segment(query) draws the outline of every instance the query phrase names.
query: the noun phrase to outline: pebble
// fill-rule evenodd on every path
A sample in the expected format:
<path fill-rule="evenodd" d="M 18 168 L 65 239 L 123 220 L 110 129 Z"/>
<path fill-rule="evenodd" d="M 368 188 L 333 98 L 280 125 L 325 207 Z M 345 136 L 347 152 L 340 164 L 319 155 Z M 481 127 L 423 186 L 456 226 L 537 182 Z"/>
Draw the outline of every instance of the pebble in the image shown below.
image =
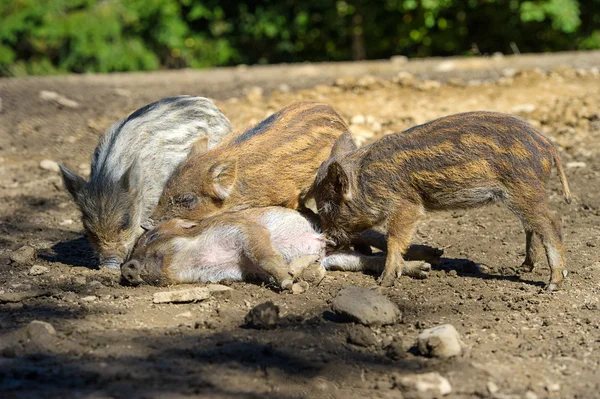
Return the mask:
<path fill-rule="evenodd" d="M 62 96 L 61 96 L 55 100 L 60 105 L 66 108 L 76 109 L 79 108 L 79 103 L 75 101 Z"/>
<path fill-rule="evenodd" d="M 248 92 L 246 96 L 249 101 L 253 103 L 255 103 L 261 101 L 263 97 L 263 91 L 262 87 L 254 86 Z"/>
<path fill-rule="evenodd" d="M 418 347 L 419 353 L 426 356 L 446 358 L 456 356 L 462 353 L 464 345 L 455 327 L 449 324 L 445 324 L 424 330 L 418 337 Z"/>
<path fill-rule="evenodd" d="M 414 75 L 410 73 L 405 71 L 400 71 L 392 80 L 393 82 L 398 84 L 401 86 L 410 87 L 414 87 L 416 84 L 417 80 Z"/>
<path fill-rule="evenodd" d="M 528 114 L 533 112 L 536 110 L 536 106 L 533 104 L 521 104 L 515 106 L 511 108 L 511 113 L 517 113 Z"/>
<path fill-rule="evenodd" d="M 209 284 L 205 287 L 209 290 L 211 296 L 214 297 L 225 299 L 231 299 L 232 295 L 233 289 L 227 286 L 220 284 Z"/>
<path fill-rule="evenodd" d="M 429 373 L 406 375 L 408 376 L 401 376 L 397 378 L 396 383 L 406 389 L 411 389 L 423 393 L 430 393 L 436 395 L 447 395 L 452 392 L 452 388 L 448 379 L 442 376 L 437 372 L 429 372 Z"/>
<path fill-rule="evenodd" d="M 399 360 L 405 358 L 407 354 L 402 341 L 400 338 L 396 337 L 392 341 L 387 347 L 386 355 L 390 358 L 394 360 Z"/>
<path fill-rule="evenodd" d="M 35 248 L 29 245 L 25 245 L 12 252 L 10 255 L 10 260 L 13 262 L 18 264 L 31 265 L 36 261 L 37 255 Z"/>
<path fill-rule="evenodd" d="M 75 276 L 71 278 L 71 282 L 74 284 L 79 285 L 85 285 L 87 281 L 85 276 Z"/>
<path fill-rule="evenodd" d="M 584 168 L 588 165 L 584 162 L 567 162 L 565 166 L 570 169 L 577 168 Z"/>
<path fill-rule="evenodd" d="M 368 326 L 373 325 L 384 325 L 393 324 L 400 321 L 402 314 L 396 305 L 385 296 L 369 289 L 350 286 L 342 289 L 335 298 L 332 303 L 332 310 L 336 313 Z"/>
<path fill-rule="evenodd" d="M 347 335 L 347 342 L 355 345 L 365 347 L 374 346 L 378 343 L 372 331 L 368 327 L 361 325 L 355 325 L 350 327 Z"/>
<path fill-rule="evenodd" d="M 153 295 L 153 303 L 157 304 L 162 303 L 182 303 L 200 301 L 210 298 L 210 292 L 208 288 L 204 287 L 196 287 L 194 288 L 174 291 L 170 291 L 158 292 Z"/>
<path fill-rule="evenodd" d="M 367 121 L 366 120 L 365 116 L 361 114 L 356 114 L 358 115 L 354 115 L 351 119 L 351 124 L 357 125 L 359 124 L 363 124 Z"/>
<path fill-rule="evenodd" d="M 39 92 L 39 98 L 44 101 L 53 101 L 62 106 L 66 108 L 72 108 L 74 109 L 79 107 L 79 104 L 75 101 L 67 98 L 53 91 L 43 90 Z"/>
<path fill-rule="evenodd" d="M 41 161 L 39 165 L 41 169 L 42 169 L 54 172 L 59 172 L 60 170 L 58 163 L 52 160 L 46 159 L 45 159 Z"/>
<path fill-rule="evenodd" d="M 435 67 L 435 71 L 442 72 L 448 72 L 454 70 L 456 67 L 456 63 L 453 61 L 444 61 L 440 63 Z"/>
<path fill-rule="evenodd" d="M 82 301 L 85 302 L 93 302 L 97 300 L 97 297 L 93 295 L 89 295 L 91 296 L 86 296 L 81 298 Z"/>
<path fill-rule="evenodd" d="M 89 288 L 98 289 L 103 287 L 103 285 L 100 281 L 94 280 L 88 283 Z"/>
<path fill-rule="evenodd" d="M 59 225 L 64 226 L 68 226 L 73 224 L 75 222 L 71 219 L 66 219 L 64 220 L 60 222 L 59 221 Z"/>
<path fill-rule="evenodd" d="M 278 90 L 282 92 L 283 93 L 287 93 L 291 91 L 290 85 L 283 83 L 278 86 Z"/>
<path fill-rule="evenodd" d="M 29 271 L 29 274 L 33 276 L 41 275 L 46 273 L 49 269 L 47 267 L 39 265 L 33 265 Z"/>
<path fill-rule="evenodd" d="M 534 392 L 529 390 L 524 394 L 524 399 L 538 399 L 538 395 Z"/>
<path fill-rule="evenodd" d="M 496 394 L 499 390 L 499 387 L 494 382 L 490 381 L 486 384 L 486 385 L 488 392 L 492 395 Z"/>
<path fill-rule="evenodd" d="M 556 383 L 551 383 L 547 385 L 546 386 L 546 390 L 549 392 L 557 392 L 561 390 L 560 384 Z"/>
<path fill-rule="evenodd" d="M 395 66 L 399 66 L 407 63 L 409 58 L 403 55 L 396 55 L 391 57 L 390 58 L 390 62 Z"/>
<path fill-rule="evenodd" d="M 298 282 L 293 284 L 291 288 L 292 295 L 293 294 L 301 294 L 305 292 L 309 289 L 309 284 L 305 281 L 300 281 Z"/>
<path fill-rule="evenodd" d="M 244 324 L 248 327 L 259 329 L 270 329 L 275 328 L 280 319 L 279 314 L 279 307 L 274 304 L 270 301 L 267 301 L 252 308 L 244 318 Z"/>
<path fill-rule="evenodd" d="M 182 318 L 190 318 L 192 317 L 192 313 L 189 311 L 185 311 L 187 312 L 180 313 L 175 316 L 175 317 Z"/>
<path fill-rule="evenodd" d="M 39 92 L 39 97 L 41 100 L 48 101 L 55 101 L 60 96 L 57 92 L 43 90 Z"/>

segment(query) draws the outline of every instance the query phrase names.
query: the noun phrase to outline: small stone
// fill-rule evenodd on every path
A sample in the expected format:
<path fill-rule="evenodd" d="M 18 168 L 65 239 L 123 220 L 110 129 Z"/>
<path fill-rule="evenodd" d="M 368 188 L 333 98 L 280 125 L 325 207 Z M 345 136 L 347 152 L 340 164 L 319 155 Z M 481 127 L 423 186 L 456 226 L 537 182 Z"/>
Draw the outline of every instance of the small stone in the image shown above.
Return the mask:
<path fill-rule="evenodd" d="M 116 94 L 123 97 L 127 97 L 131 96 L 131 91 L 127 89 L 119 88 L 115 88 L 115 94 Z"/>
<path fill-rule="evenodd" d="M 74 284 L 79 285 L 85 285 L 87 281 L 85 276 L 75 276 L 71 278 L 71 282 Z"/>
<path fill-rule="evenodd" d="M 529 390 L 524 394 L 524 399 L 538 399 L 538 395 L 534 392 Z"/>
<path fill-rule="evenodd" d="M 75 222 L 71 219 L 66 219 L 64 220 L 60 222 L 59 221 L 59 225 L 64 226 L 68 226 L 73 224 Z"/>
<path fill-rule="evenodd" d="M 365 116 L 361 114 L 356 114 L 358 115 L 354 115 L 351 119 L 351 124 L 356 125 L 363 124 L 367 121 L 366 120 Z"/>
<path fill-rule="evenodd" d="M 448 72 L 454 70 L 456 67 L 456 63 L 453 61 L 444 61 L 440 63 L 435 67 L 435 71 L 442 72 Z"/>
<path fill-rule="evenodd" d="M 403 343 L 401 339 L 396 337 L 392 341 L 387 348 L 386 355 L 389 357 L 394 360 L 398 360 L 402 359 L 406 357 L 406 351 L 404 347 Z"/>
<path fill-rule="evenodd" d="M 248 92 L 246 96 L 249 101 L 253 103 L 255 103 L 261 101 L 263 97 L 263 91 L 262 87 L 254 86 Z"/>
<path fill-rule="evenodd" d="M 419 90 L 424 91 L 433 91 L 437 90 L 441 88 L 441 84 L 439 81 L 429 80 L 424 80 L 418 87 Z"/>
<path fill-rule="evenodd" d="M 291 288 L 292 294 L 301 294 L 305 292 L 309 289 L 309 284 L 305 281 L 300 281 L 298 282 L 293 284 Z"/>
<path fill-rule="evenodd" d="M 91 296 L 86 296 L 81 298 L 82 301 L 85 302 L 93 302 L 97 300 L 97 297 L 93 295 L 89 295 Z"/>
<path fill-rule="evenodd" d="M 10 260 L 18 264 L 27 265 L 31 265 L 36 261 L 37 255 L 35 248 L 29 245 L 25 245 L 14 251 L 10 255 Z"/>
<path fill-rule="evenodd" d="M 429 372 L 431 373 L 416 374 L 396 377 L 396 384 L 405 389 L 414 390 L 423 393 L 430 393 L 436 395 L 447 395 L 452 392 L 452 388 L 448 380 L 437 372 Z"/>
<path fill-rule="evenodd" d="M 187 312 L 180 313 L 175 316 L 175 317 L 180 318 L 190 318 L 192 317 L 192 313 L 189 311 L 185 311 Z"/>
<path fill-rule="evenodd" d="M 39 265 L 33 265 L 29 271 L 29 274 L 33 276 L 36 276 L 44 274 L 49 270 L 47 267 Z"/>
<path fill-rule="evenodd" d="M 282 92 L 283 93 L 287 93 L 291 91 L 290 85 L 283 83 L 278 86 L 278 90 Z"/>
<path fill-rule="evenodd" d="M 422 355 L 434 357 L 440 357 L 444 358 L 456 356 L 462 353 L 464 345 L 455 327 L 449 324 L 445 324 L 424 330 L 418 337 L 418 347 L 419 351 Z"/>
<path fill-rule="evenodd" d="M 60 169 L 57 162 L 47 159 L 41 161 L 39 165 L 41 169 L 42 169 L 54 172 L 58 172 L 61 170 Z"/>
<path fill-rule="evenodd" d="M 536 106 L 533 104 L 521 104 L 515 106 L 511 108 L 511 113 L 520 114 L 528 114 L 533 112 L 536 110 Z"/>
<path fill-rule="evenodd" d="M 347 342 L 358 346 L 367 347 L 376 345 L 377 341 L 372 331 L 368 327 L 361 325 L 355 325 L 350 327 L 347 335 Z"/>
<path fill-rule="evenodd" d="M 210 298 L 210 292 L 208 288 L 202 287 L 193 288 L 175 291 L 170 291 L 158 292 L 153 295 L 153 303 L 157 304 L 162 303 L 182 303 L 200 301 Z"/>
<path fill-rule="evenodd" d="M 345 288 L 340 291 L 332 303 L 332 310 L 337 313 L 365 325 L 382 325 L 393 324 L 397 322 L 401 319 L 401 313 L 397 306 L 385 296 L 369 289 L 350 286 Z"/>
<path fill-rule="evenodd" d="M 417 80 L 414 75 L 410 73 L 405 71 L 400 71 L 392 80 L 393 82 L 405 87 L 413 87 L 417 84 Z"/>
<path fill-rule="evenodd" d="M 103 285 L 100 281 L 94 280 L 88 283 L 88 287 L 92 288 L 93 289 L 98 289 L 103 287 Z"/>
<path fill-rule="evenodd" d="M 396 55 L 391 57 L 390 58 L 390 62 L 395 66 L 399 66 L 407 63 L 409 58 L 403 55 Z"/>
<path fill-rule="evenodd" d="M 584 168 L 588 165 L 584 162 L 567 162 L 565 166 L 569 169 L 578 168 Z"/>
<path fill-rule="evenodd" d="M 227 286 L 220 284 L 209 284 L 205 287 L 209 290 L 211 296 L 216 298 L 227 299 L 231 299 L 232 295 L 233 289 Z"/>
<path fill-rule="evenodd" d="M 247 327 L 259 329 L 274 329 L 279 321 L 279 307 L 274 304 L 270 301 L 258 305 L 251 309 L 245 317 L 244 322 Z"/>
<path fill-rule="evenodd" d="M 496 394 L 499 390 L 499 388 L 494 382 L 490 381 L 486 384 L 486 385 L 488 392 L 492 395 Z"/>
<path fill-rule="evenodd" d="M 44 101 L 53 101 L 57 100 L 60 96 L 57 92 L 43 90 L 39 92 L 39 98 Z"/>
<path fill-rule="evenodd" d="M 66 108 L 76 109 L 79 108 L 79 103 L 75 101 L 62 96 L 61 96 L 56 99 L 57 103 L 62 106 Z"/>
<path fill-rule="evenodd" d="M 504 54 L 500 52 L 494 52 L 492 55 L 492 60 L 496 61 L 500 61 L 504 59 Z"/>
<path fill-rule="evenodd" d="M 556 383 L 551 383 L 547 385 L 546 386 L 546 390 L 549 392 L 557 392 L 561 390 L 560 384 Z"/>

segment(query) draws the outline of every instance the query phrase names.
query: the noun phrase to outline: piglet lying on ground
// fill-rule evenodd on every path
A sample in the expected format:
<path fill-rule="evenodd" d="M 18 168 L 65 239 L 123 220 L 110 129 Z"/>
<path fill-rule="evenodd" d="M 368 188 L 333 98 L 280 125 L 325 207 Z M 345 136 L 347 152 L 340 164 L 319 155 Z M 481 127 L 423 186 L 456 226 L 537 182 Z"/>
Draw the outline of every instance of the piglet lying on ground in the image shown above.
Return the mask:
<path fill-rule="evenodd" d="M 364 256 L 349 250 L 327 256 L 325 252 L 326 243 L 322 235 L 297 211 L 279 207 L 249 209 L 233 213 L 225 213 L 204 219 L 198 222 L 181 219 L 174 219 L 164 222 L 141 237 L 130 259 L 122 268 L 122 278 L 133 285 L 145 283 L 156 285 L 201 282 L 217 282 L 225 279 L 239 281 L 261 276 L 283 288 L 288 288 L 303 269 L 317 262 L 327 269 L 359 271 L 366 270 L 381 273 L 385 262 L 385 256 Z M 417 261 L 405 263 L 404 274 L 424 279 L 431 267 L 428 263 Z"/>
<path fill-rule="evenodd" d="M 544 248 L 551 271 L 551 277 L 546 289 L 553 290 L 558 288 L 566 275 L 564 248 L 559 223 L 550 212 L 546 199 L 546 188 L 553 164 L 557 169 L 566 200 L 570 202 L 570 193 L 557 150 L 551 141 L 522 119 L 513 116 L 489 112 L 470 112 L 441 118 L 400 133 L 391 134 L 368 146 L 332 157 L 321 166 L 312 190 L 326 237 L 340 247 L 349 244 L 354 237 L 368 229 L 377 228 L 387 234 L 387 261 L 380 280 L 383 285 L 392 285 L 403 269 L 403 257 L 418 220 L 426 210 L 439 210 L 476 207 L 495 202 L 504 203 L 522 222 L 526 232 L 526 256 L 523 267 L 530 272 L 537 263 Z"/>
<path fill-rule="evenodd" d="M 126 118 L 115 123 L 105 132 L 96 148 L 92 159 L 90 180 L 87 181 L 60 164 L 64 184 L 82 213 L 82 221 L 89 241 L 99 255 L 100 267 L 118 269 L 133 247 L 135 241 L 143 231 L 141 228 L 155 208 L 166 181 L 178 164 L 190 153 L 195 143 L 200 139 L 203 147 L 212 148 L 231 131 L 230 122 L 210 100 L 201 97 L 180 96 L 162 99 L 137 110 Z"/>

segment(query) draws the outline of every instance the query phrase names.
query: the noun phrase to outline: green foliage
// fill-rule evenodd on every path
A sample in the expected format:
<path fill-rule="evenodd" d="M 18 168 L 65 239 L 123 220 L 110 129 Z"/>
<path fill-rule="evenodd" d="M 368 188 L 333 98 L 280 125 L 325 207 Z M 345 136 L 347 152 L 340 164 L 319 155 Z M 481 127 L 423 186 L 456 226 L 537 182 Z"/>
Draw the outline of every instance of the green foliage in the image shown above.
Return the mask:
<path fill-rule="evenodd" d="M 502 52 L 509 53 L 515 44 L 523 52 L 600 48 L 600 3 L 594 0 L 323 0 L 312 2 L 256 0 L 252 1 L 196 0 L 0 0 L 0 75 L 11 76 L 41 74 L 127 71 L 190 67 L 197 68 L 222 65 L 289 62 L 387 58 L 392 55 L 425 56 Z"/>

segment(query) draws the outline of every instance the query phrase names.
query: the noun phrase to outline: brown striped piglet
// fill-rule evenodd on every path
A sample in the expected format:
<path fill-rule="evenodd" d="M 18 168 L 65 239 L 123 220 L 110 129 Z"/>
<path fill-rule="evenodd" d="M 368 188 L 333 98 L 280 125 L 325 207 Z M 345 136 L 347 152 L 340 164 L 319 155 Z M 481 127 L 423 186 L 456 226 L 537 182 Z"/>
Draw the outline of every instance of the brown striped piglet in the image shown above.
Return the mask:
<path fill-rule="evenodd" d="M 388 287 L 402 274 L 404 256 L 417 222 L 425 211 L 472 208 L 496 202 L 503 203 L 522 221 L 526 234 L 526 256 L 522 266 L 525 271 L 530 271 L 537 265 L 544 250 L 551 270 L 551 278 L 545 289 L 552 291 L 558 289 L 567 274 L 564 249 L 559 221 L 551 214 L 546 198 L 546 190 L 553 164 L 557 169 L 566 201 L 570 202 L 571 196 L 558 152 L 553 143 L 527 122 L 515 116 L 491 112 L 470 112 L 448 116 L 411 128 L 406 131 L 388 135 L 368 146 L 334 156 L 322 164 L 312 189 L 326 238 L 334 243 L 335 248 L 347 245 L 364 230 L 375 228 L 387 234 L 387 260 L 379 282 Z"/>
<path fill-rule="evenodd" d="M 250 129 L 229 137 L 213 149 L 203 152 L 198 145 L 194 155 L 183 161 L 168 181 L 152 217 L 154 223 L 174 218 L 199 220 L 218 213 L 236 211 L 252 207 L 279 206 L 294 209 L 303 208 L 320 164 L 328 158 L 337 140 L 353 144 L 347 125 L 330 105 L 312 102 L 296 102 L 285 107 Z"/>
<path fill-rule="evenodd" d="M 382 272 L 385 262 L 385 256 L 367 256 L 348 250 L 326 256 L 326 242 L 321 233 L 299 212 L 281 207 L 251 208 L 237 212 L 220 214 L 197 221 L 174 219 L 161 223 L 154 229 L 145 233 L 139 240 L 129 261 L 124 264 L 121 271 L 123 280 L 130 284 L 168 285 L 172 284 L 202 282 L 217 282 L 223 280 L 246 281 L 257 277 L 268 281 L 283 289 L 290 288 L 294 280 L 307 271 L 312 275 L 324 276 L 324 269 Z M 404 273 L 415 278 L 426 278 L 431 265 L 421 260 L 405 263 Z M 424 251 L 422 247 L 414 250 L 413 257 L 425 256 L 432 260 L 441 254 L 436 250 Z"/>

